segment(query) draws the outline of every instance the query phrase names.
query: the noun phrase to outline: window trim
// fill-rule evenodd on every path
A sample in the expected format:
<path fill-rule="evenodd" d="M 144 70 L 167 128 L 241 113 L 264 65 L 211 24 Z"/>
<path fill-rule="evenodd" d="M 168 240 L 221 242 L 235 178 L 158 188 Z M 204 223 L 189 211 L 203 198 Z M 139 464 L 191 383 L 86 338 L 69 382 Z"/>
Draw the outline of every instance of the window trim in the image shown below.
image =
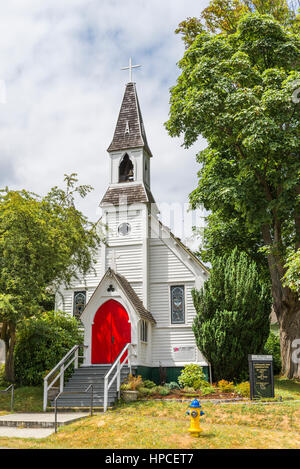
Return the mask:
<path fill-rule="evenodd" d="M 87 291 L 85 290 L 77 290 L 73 292 L 73 312 L 72 310 L 73 316 L 74 318 L 79 319 L 80 315 L 75 315 L 76 302 L 75 301 L 76 295 L 80 294 L 84 294 L 85 299 L 83 311 L 86 306 L 87 302 Z"/>
<path fill-rule="evenodd" d="M 170 311 L 169 317 L 170 321 L 170 326 L 172 327 L 176 326 L 181 327 L 187 324 L 186 321 L 186 285 L 183 283 L 179 283 L 181 284 L 175 283 L 177 284 L 170 284 L 169 287 L 169 291 Z M 183 288 L 183 302 L 184 300 L 183 309 L 183 314 L 184 318 L 183 322 L 173 322 L 172 317 L 172 289 L 177 288 L 175 287 L 179 287 Z"/>
<path fill-rule="evenodd" d="M 142 319 L 140 323 L 140 341 L 147 344 L 148 342 L 148 323 L 147 321 Z"/>

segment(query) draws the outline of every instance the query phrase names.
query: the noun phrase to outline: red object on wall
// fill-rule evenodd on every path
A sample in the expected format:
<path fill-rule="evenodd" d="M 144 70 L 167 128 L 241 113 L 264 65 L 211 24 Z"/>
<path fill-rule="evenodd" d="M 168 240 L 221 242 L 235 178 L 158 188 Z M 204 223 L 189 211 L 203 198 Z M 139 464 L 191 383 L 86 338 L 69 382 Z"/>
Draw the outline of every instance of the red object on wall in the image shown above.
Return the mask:
<path fill-rule="evenodd" d="M 127 343 L 131 341 L 131 327 L 128 315 L 124 307 L 118 302 L 114 300 L 107 300 L 97 311 L 94 318 L 94 323 L 92 327 L 92 364 L 100 364 L 113 363 Z M 125 354 L 123 359 L 125 359 L 127 353 Z"/>

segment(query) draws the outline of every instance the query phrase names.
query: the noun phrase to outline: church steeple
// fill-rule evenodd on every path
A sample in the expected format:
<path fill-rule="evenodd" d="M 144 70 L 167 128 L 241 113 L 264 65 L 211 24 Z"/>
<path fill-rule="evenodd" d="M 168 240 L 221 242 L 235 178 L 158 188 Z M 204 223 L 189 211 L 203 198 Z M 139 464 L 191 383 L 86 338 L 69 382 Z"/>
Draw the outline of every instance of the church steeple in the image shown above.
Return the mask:
<path fill-rule="evenodd" d="M 145 131 L 140 107 L 137 95 L 135 83 L 130 81 L 126 86 L 124 95 L 112 141 L 107 150 L 110 157 L 110 182 L 109 187 L 102 200 L 101 205 L 109 204 L 118 205 L 121 196 L 125 198 L 129 204 L 138 202 L 147 203 L 154 203 L 154 199 L 151 193 L 150 186 L 150 162 L 152 154 L 148 144 Z"/>
<path fill-rule="evenodd" d="M 152 155 L 147 140 L 141 112 L 137 95 L 135 83 L 131 82 L 127 83 L 117 122 L 112 142 L 108 148 L 108 152 L 124 150 L 135 148 L 143 148 L 151 158 Z"/>

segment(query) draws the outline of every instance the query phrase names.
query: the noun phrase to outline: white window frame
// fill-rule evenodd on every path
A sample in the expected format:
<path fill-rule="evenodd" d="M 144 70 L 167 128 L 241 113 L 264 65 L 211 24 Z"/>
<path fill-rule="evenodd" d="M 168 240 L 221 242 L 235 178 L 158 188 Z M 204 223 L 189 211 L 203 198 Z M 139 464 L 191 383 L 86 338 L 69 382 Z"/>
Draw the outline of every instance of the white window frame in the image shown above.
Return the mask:
<path fill-rule="evenodd" d="M 173 283 L 169 285 L 169 325 L 172 327 L 182 327 L 187 325 L 187 316 L 186 303 L 187 305 L 186 298 L 186 293 L 187 289 L 185 284 L 186 283 L 182 282 L 181 283 L 177 282 L 178 283 Z M 184 289 L 184 322 L 180 323 L 173 323 L 172 320 L 172 288 L 174 288 L 175 287 L 183 287 Z"/>

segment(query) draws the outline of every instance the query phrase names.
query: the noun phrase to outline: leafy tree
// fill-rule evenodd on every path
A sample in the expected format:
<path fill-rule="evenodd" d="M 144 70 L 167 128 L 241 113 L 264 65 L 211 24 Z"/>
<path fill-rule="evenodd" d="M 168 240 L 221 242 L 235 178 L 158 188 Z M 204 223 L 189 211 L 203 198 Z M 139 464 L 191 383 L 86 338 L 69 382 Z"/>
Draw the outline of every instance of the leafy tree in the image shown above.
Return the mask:
<path fill-rule="evenodd" d="M 46 372 L 51 370 L 59 361 L 74 345 L 82 343 L 83 338 L 78 328 L 78 321 L 67 313 L 50 311 L 43 313 L 37 317 L 33 317 L 23 320 L 18 329 L 16 338 L 15 357 L 15 382 L 24 386 L 37 386 L 42 384 Z M 69 368 L 66 373 L 70 372 L 71 368 Z"/>
<path fill-rule="evenodd" d="M 300 31 L 300 16 L 297 10 L 300 6 L 300 0 L 291 1 L 279 0 L 212 0 L 207 8 L 202 11 L 199 18 L 194 17 L 188 18 L 179 24 L 178 28 L 174 32 L 181 35 L 187 49 L 191 45 L 196 36 L 205 29 L 209 32 L 219 34 L 231 34 L 237 31 L 239 21 L 247 14 L 252 13 L 269 14 L 281 24 L 295 33 Z"/>
<path fill-rule="evenodd" d="M 300 248 L 300 230 L 299 201 L 300 191 L 299 176 L 300 170 L 299 147 L 300 107 L 294 96 L 300 81 L 300 38 L 287 32 L 271 18 L 252 14 L 242 18 L 236 34 L 213 36 L 205 32 L 198 36 L 179 63 L 182 72 L 171 92 L 170 118 L 166 125 L 171 136 L 184 135 L 184 145 L 188 147 L 195 143 L 200 133 L 207 141 L 209 146 L 196 157 L 201 165 L 198 186 L 190 196 L 192 206 L 202 205 L 214 215 L 214 226 L 210 225 L 208 229 L 216 235 L 216 217 L 226 237 L 231 248 L 230 234 L 237 228 L 236 238 L 241 244 L 243 233 L 252 252 L 261 246 L 266 256 L 272 287 L 273 304 L 279 323 L 283 369 L 288 377 L 300 377 L 300 365 L 292 361 L 293 340 L 300 337 L 300 303 L 296 293 L 282 283 L 288 255 Z"/>
<path fill-rule="evenodd" d="M 287 262 L 285 266 L 287 270 L 286 271 L 284 277 L 284 281 L 283 285 L 288 287 L 292 290 L 296 292 L 300 293 L 300 248 L 295 252 L 294 252 L 288 257 Z"/>
<path fill-rule="evenodd" d="M 229 257 L 225 256 L 213 260 L 209 279 L 205 283 L 203 288 L 199 291 L 193 290 L 194 303 L 197 314 L 194 320 L 193 329 L 198 347 L 212 365 L 215 380 L 224 380 L 243 379 L 248 371 L 248 354 L 262 353 L 264 345 L 269 335 L 271 302 L 269 291 L 261 282 L 255 262 L 251 261 L 245 253 L 240 253 L 235 249 Z"/>
<path fill-rule="evenodd" d="M 56 287 L 63 283 L 68 284 L 74 276 L 83 275 L 91 268 L 96 250 L 101 236 L 98 229 L 88 221 L 84 215 L 75 208 L 75 198 L 76 194 L 83 197 L 91 190 L 91 186 L 77 186 L 76 174 L 65 177 L 66 186 L 65 190 L 55 187 L 43 198 L 24 190 L 18 191 L 2 190 L 0 196 L 0 321 L 2 325 L 1 337 L 6 343 L 6 361 L 5 366 L 6 378 L 9 382 L 14 382 L 14 352 L 16 337 L 16 330 L 25 318 L 37 314 L 41 309 L 41 304 L 49 298 L 49 289 L 55 291 Z"/>
<path fill-rule="evenodd" d="M 186 48 L 188 48 L 193 42 L 196 39 L 197 35 L 204 31 L 204 28 L 199 19 L 195 17 L 188 17 L 188 18 L 180 23 L 175 31 L 175 34 L 181 34 L 183 39 L 185 43 Z"/>
<path fill-rule="evenodd" d="M 281 360 L 280 345 L 280 341 L 278 337 L 271 331 L 267 340 L 264 347 L 264 354 L 273 356 L 273 368 L 274 374 L 280 374 L 281 370 Z"/>

